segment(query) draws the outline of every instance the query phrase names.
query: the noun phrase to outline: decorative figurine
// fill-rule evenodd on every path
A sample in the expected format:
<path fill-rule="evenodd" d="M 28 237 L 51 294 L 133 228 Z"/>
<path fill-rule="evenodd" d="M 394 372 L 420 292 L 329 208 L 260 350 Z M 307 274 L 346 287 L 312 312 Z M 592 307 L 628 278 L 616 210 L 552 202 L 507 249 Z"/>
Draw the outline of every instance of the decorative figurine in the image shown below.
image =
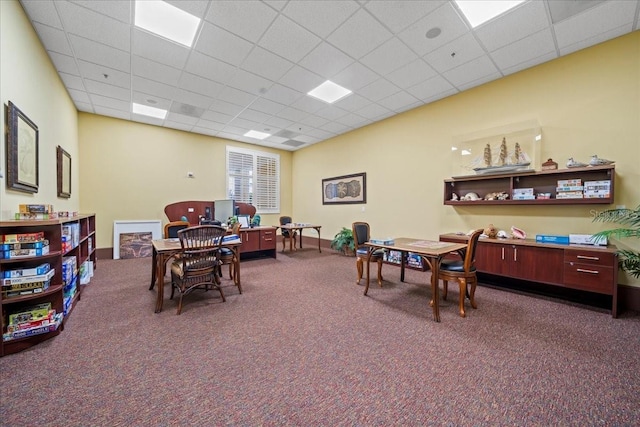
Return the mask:
<path fill-rule="evenodd" d="M 511 229 L 512 238 L 517 239 L 526 239 L 526 233 L 525 231 L 514 226 L 512 226 Z"/>
<path fill-rule="evenodd" d="M 496 238 L 498 234 L 498 230 L 495 228 L 493 224 L 489 224 L 484 230 L 483 233 L 489 238 L 494 239 Z"/>
<path fill-rule="evenodd" d="M 458 201 L 459 199 L 458 195 L 456 193 L 452 193 L 452 196 L 450 200 L 453 201 Z"/>
<path fill-rule="evenodd" d="M 542 163 L 541 168 L 543 171 L 546 170 L 557 170 L 559 165 L 550 158 L 546 161 L 547 162 Z"/>
<path fill-rule="evenodd" d="M 497 238 L 508 238 L 508 235 L 506 231 L 504 230 L 499 230 L 497 234 Z"/>
<path fill-rule="evenodd" d="M 506 159 L 507 155 L 507 151 L 506 138 L 503 137 L 503 138 L 500 149 L 499 162 L 499 166 L 504 166 L 505 164 Z"/>
<path fill-rule="evenodd" d="M 596 155 L 593 155 L 588 165 L 593 166 L 608 165 L 614 163 L 614 161 L 609 160 L 600 158 Z"/>
<path fill-rule="evenodd" d="M 461 200 L 466 201 L 475 201 L 480 200 L 480 198 L 477 193 L 473 192 L 469 192 L 462 197 Z"/>
<path fill-rule="evenodd" d="M 577 161 L 575 161 L 573 157 L 570 157 L 567 162 L 566 166 L 569 168 L 586 167 L 587 165 L 587 164 Z"/>

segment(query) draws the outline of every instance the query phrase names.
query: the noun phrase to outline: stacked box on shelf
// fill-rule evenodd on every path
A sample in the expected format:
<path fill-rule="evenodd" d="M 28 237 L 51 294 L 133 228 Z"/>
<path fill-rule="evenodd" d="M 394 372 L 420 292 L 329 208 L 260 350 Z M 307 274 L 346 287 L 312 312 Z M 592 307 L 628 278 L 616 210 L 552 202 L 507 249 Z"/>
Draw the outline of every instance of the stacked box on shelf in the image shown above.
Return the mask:
<path fill-rule="evenodd" d="M 43 240 L 30 242 L 10 243 L 4 243 L 0 244 L 0 259 L 8 259 L 32 257 L 45 255 L 49 253 L 49 243 L 47 239 Z"/>
<path fill-rule="evenodd" d="M 607 198 L 611 197 L 610 193 L 611 189 L 611 180 L 604 180 L 602 181 L 586 181 L 584 185 L 584 198 Z"/>
<path fill-rule="evenodd" d="M 85 285 L 89 283 L 91 278 L 93 275 L 93 262 L 90 260 L 85 260 L 82 264 L 79 269 L 78 275 L 81 285 Z"/>
<path fill-rule="evenodd" d="M 52 269 L 44 274 L 38 275 L 29 275 L 25 276 L 0 279 L 2 296 L 4 298 L 18 297 L 24 295 L 29 295 L 43 292 L 49 288 L 51 280 L 55 274 L 55 269 Z"/>
<path fill-rule="evenodd" d="M 7 279 L 12 278 L 16 278 L 26 276 L 40 275 L 45 274 L 50 271 L 50 263 L 44 263 L 40 265 L 32 268 L 23 268 L 7 270 L 0 272 L 1 277 Z"/>
<path fill-rule="evenodd" d="M 533 200 L 535 199 L 534 190 L 533 188 L 519 188 L 513 190 L 512 199 L 515 200 Z"/>
<path fill-rule="evenodd" d="M 401 263 L 401 259 L 402 253 L 401 251 L 390 250 L 385 252 L 383 259 L 383 260 L 388 262 L 400 264 Z"/>
<path fill-rule="evenodd" d="M 62 315 L 53 310 L 50 303 L 44 303 L 33 306 L 23 308 L 18 311 L 11 312 L 8 317 L 6 332 L 3 332 L 3 341 L 7 341 L 55 331 L 62 322 Z"/>
<path fill-rule="evenodd" d="M 62 236 L 61 240 L 63 253 L 67 252 L 78 246 L 79 242 L 80 232 L 79 223 L 70 223 L 62 226 Z"/>
<path fill-rule="evenodd" d="M 556 199 L 583 199 L 583 187 L 581 179 L 568 179 L 566 180 L 558 180 L 556 190 Z"/>
<path fill-rule="evenodd" d="M 19 213 L 43 213 L 50 214 L 54 212 L 53 205 L 49 204 L 19 204 Z"/>
<path fill-rule="evenodd" d="M 423 262 L 422 258 L 419 254 L 415 254 L 411 252 L 410 251 L 407 255 L 407 265 L 418 268 L 423 268 Z"/>

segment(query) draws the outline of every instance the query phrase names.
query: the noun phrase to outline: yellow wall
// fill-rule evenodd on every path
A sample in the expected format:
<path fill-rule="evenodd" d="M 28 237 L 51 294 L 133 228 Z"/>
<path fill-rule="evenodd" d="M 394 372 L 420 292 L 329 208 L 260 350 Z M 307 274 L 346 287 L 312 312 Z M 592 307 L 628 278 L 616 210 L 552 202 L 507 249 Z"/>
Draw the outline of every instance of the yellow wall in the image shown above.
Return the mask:
<path fill-rule="evenodd" d="M 83 183 L 80 199 L 81 211 L 97 212 L 97 248 L 113 248 L 113 220 L 160 220 L 165 224 L 168 220 L 163 210 L 166 205 L 177 201 L 226 199 L 225 158 L 227 145 L 280 154 L 281 192 L 281 212 L 292 212 L 291 193 L 291 175 L 292 153 L 212 137 L 85 113 L 79 113 L 80 160 L 81 164 L 80 179 Z M 261 215 L 262 225 L 277 224 L 279 215 Z M 194 178 L 187 178 L 187 172 L 194 172 Z"/>
<path fill-rule="evenodd" d="M 323 224 L 323 236 L 330 238 L 343 226 L 349 227 L 354 220 L 369 221 L 375 236 L 409 236 L 436 239 L 442 232 L 466 231 L 491 224 L 508 231 L 513 224 L 525 230 L 530 237 L 540 233 L 558 234 L 591 233 L 615 226 L 592 223 L 593 211 L 624 205 L 632 209 L 640 204 L 640 90 L 640 31 L 550 62 L 343 135 L 294 153 L 293 186 L 294 218 L 302 221 Z M 541 159 L 553 158 L 563 168 L 569 156 L 587 162 L 593 154 L 616 161 L 615 205 L 545 206 L 474 206 L 456 207 L 443 205 L 443 180 L 451 176 L 452 164 L 451 144 L 456 136 L 531 120 L 537 121 L 542 129 Z M 322 205 L 321 179 L 359 172 L 367 172 L 367 205 Z M 618 246 L 637 246 L 637 242 L 623 241 Z"/>
<path fill-rule="evenodd" d="M 37 125 L 39 132 L 39 187 L 37 193 L 27 193 L 6 189 L 6 138 L 3 133 L 0 155 L 0 170 L 3 176 L 0 180 L 0 216 L 3 220 L 12 218 L 20 203 L 38 203 L 53 204 L 55 209 L 61 211 L 77 211 L 79 204 L 79 175 L 77 123 L 77 112 L 56 72 L 19 3 L 15 1 L 0 1 L 0 91 L 3 108 L 0 117 L 0 129 L 5 129 L 5 117 L 9 100 L 16 105 L 29 119 Z M 56 145 L 62 146 L 72 157 L 72 170 L 71 199 L 57 198 Z"/>

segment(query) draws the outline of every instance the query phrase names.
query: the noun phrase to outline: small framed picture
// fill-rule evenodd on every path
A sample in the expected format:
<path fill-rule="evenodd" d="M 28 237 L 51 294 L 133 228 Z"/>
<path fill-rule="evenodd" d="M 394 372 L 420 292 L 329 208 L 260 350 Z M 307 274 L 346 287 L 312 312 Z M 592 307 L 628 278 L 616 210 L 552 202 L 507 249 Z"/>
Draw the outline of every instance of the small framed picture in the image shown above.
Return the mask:
<path fill-rule="evenodd" d="M 250 226 L 250 216 L 248 215 L 238 215 L 237 217 L 238 221 L 241 225 L 241 228 L 249 228 Z"/>

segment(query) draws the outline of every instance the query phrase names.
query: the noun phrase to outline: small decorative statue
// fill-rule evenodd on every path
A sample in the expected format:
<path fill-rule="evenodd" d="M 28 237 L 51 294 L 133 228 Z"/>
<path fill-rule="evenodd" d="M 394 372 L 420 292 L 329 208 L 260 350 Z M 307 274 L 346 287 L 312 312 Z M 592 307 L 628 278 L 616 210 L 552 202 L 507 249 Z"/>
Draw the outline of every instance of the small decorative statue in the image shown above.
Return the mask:
<path fill-rule="evenodd" d="M 458 195 L 456 193 L 452 193 L 451 201 L 458 201 L 459 199 Z"/>
<path fill-rule="evenodd" d="M 498 230 L 497 229 L 493 224 L 489 224 L 484 230 L 484 234 L 489 238 L 495 239 L 496 238 L 498 234 Z"/>
<path fill-rule="evenodd" d="M 593 155 L 588 165 L 593 166 L 608 165 L 614 163 L 614 161 L 609 160 L 600 158 L 596 155 Z"/>
<path fill-rule="evenodd" d="M 480 200 L 480 198 L 477 193 L 473 192 L 469 192 L 462 197 L 461 200 L 468 201 L 475 201 Z"/>
<path fill-rule="evenodd" d="M 575 161 L 573 157 L 570 157 L 567 162 L 566 166 L 569 168 L 585 167 L 588 166 L 584 163 L 577 161 Z"/>

